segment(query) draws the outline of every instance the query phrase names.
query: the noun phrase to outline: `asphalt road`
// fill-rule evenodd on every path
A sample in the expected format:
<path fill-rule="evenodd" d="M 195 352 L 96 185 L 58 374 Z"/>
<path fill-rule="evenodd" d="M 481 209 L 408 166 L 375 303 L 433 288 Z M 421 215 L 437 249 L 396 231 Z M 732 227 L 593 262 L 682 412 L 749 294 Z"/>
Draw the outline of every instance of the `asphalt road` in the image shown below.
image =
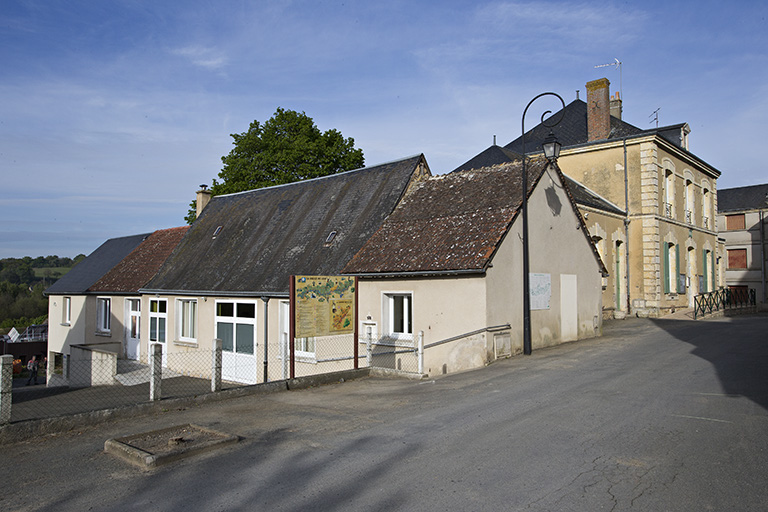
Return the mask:
<path fill-rule="evenodd" d="M 768 511 L 768 319 L 767 315 L 705 321 L 632 319 L 608 324 L 603 338 L 572 343 L 499 362 L 480 370 L 419 382 L 370 378 L 326 387 L 234 399 L 161 414 L 104 423 L 78 431 L 2 446 L 0 510 L 111 511 L 300 511 L 311 510 L 376 511 L 501 510 L 524 511 Z M 102 452 L 105 439 L 190 422 L 237 434 L 244 438 L 236 445 L 147 471 L 135 468 Z"/>

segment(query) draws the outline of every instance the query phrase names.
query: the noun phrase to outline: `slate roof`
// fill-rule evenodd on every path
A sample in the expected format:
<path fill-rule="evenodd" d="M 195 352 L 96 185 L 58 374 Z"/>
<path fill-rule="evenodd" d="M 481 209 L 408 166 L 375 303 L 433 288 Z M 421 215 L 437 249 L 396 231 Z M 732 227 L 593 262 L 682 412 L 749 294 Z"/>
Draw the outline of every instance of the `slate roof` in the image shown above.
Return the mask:
<path fill-rule="evenodd" d="M 768 184 L 757 185 L 718 190 L 717 194 L 718 208 L 718 212 L 739 211 L 763 209 L 768 209 Z"/>
<path fill-rule="evenodd" d="M 516 153 L 510 150 L 497 145 L 493 145 L 450 172 L 457 172 L 488 167 L 499 164 L 523 159 L 520 153 Z"/>
<path fill-rule="evenodd" d="M 564 175 L 564 178 L 574 199 L 577 204 L 590 207 L 610 213 L 623 216 L 627 213 L 618 206 L 599 195 L 570 177 Z"/>
<path fill-rule="evenodd" d="M 388 163 L 310 180 L 234 194 L 213 197 L 171 256 L 142 291 L 149 293 L 165 293 L 219 295 L 283 296 L 288 294 L 290 274 L 329 275 L 337 274 L 394 209 L 405 193 L 412 179 L 418 179 L 420 173 L 430 174 L 423 154 Z M 332 241 L 327 243 L 330 232 L 337 232 Z"/>
<path fill-rule="evenodd" d="M 137 293 L 139 289 L 148 283 L 181 240 L 190 226 L 179 227 L 155 231 L 151 234 L 127 256 L 89 288 L 89 292 L 110 293 Z"/>
<path fill-rule="evenodd" d="M 564 148 L 588 143 L 587 126 L 587 105 L 584 101 L 577 99 L 565 106 L 562 120 L 553 129 L 558 140 Z M 615 117 L 610 116 L 611 128 L 608 140 L 640 135 L 657 132 L 655 130 L 643 130 Z M 529 154 L 542 151 L 541 147 L 544 140 L 549 134 L 550 129 L 540 123 L 526 133 L 526 153 Z M 505 149 L 522 154 L 522 135 L 505 146 Z M 561 115 L 558 110 L 552 117 Z"/>
<path fill-rule="evenodd" d="M 46 295 L 81 294 L 87 293 L 90 287 L 137 247 L 150 233 L 141 234 L 110 239 L 105 242 L 87 257 L 76 265 L 66 274 L 46 290 Z"/>

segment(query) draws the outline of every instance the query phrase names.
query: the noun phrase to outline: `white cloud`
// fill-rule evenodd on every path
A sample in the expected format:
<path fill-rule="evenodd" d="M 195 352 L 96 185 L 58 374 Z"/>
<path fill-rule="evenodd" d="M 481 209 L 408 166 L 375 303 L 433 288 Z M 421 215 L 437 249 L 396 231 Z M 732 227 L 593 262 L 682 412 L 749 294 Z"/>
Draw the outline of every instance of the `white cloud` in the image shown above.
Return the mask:
<path fill-rule="evenodd" d="M 218 50 L 214 48 L 196 45 L 185 46 L 185 47 L 170 49 L 169 52 L 174 55 L 183 57 L 196 66 L 211 70 L 219 70 L 226 66 L 229 59 Z"/>

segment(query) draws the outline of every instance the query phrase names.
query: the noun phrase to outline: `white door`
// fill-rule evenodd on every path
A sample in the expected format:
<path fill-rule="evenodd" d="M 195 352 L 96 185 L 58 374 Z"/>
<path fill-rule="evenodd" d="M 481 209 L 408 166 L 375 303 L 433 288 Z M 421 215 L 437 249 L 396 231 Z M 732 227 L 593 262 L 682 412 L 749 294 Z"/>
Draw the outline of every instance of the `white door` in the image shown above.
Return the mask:
<path fill-rule="evenodd" d="M 167 346 L 166 342 L 167 312 L 167 299 L 150 299 L 149 306 L 149 343 L 157 343 L 161 345 L 162 353 L 162 366 L 167 368 Z"/>
<path fill-rule="evenodd" d="M 128 359 L 139 360 L 140 340 L 140 323 L 141 315 L 139 299 L 126 299 L 126 319 L 125 323 L 126 327 L 126 356 Z"/>
<path fill-rule="evenodd" d="M 216 337 L 222 340 L 222 380 L 251 384 L 257 384 L 257 371 L 258 365 L 256 351 L 256 302 L 238 302 L 218 301 L 216 305 Z"/>
<path fill-rule="evenodd" d="M 577 281 L 577 276 L 568 274 L 560 274 L 560 298 L 561 320 L 561 337 L 562 341 L 569 341 L 578 339 L 578 304 Z"/>

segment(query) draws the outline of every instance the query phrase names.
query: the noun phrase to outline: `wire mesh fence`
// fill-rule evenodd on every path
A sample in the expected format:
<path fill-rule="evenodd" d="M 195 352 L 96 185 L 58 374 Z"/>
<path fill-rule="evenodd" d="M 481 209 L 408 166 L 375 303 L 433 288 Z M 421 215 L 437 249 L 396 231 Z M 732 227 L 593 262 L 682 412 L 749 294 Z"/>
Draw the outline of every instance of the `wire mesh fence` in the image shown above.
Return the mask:
<path fill-rule="evenodd" d="M 159 347 L 154 355 L 144 354 L 141 360 L 120 359 L 116 353 L 84 346 L 72 347 L 70 355 L 51 353 L 50 369 L 40 369 L 36 382 L 26 370 L 12 378 L 11 422 L 62 416 L 139 404 L 163 399 L 187 397 L 269 381 L 289 379 L 293 364 L 293 376 L 297 378 L 367 367 L 413 374 L 421 373 L 423 352 L 419 350 L 418 336 L 380 336 L 357 339 L 351 335 L 343 335 L 295 339 L 292 360 L 290 346 L 287 342 L 281 344 L 279 353 L 274 355 L 268 365 L 254 354 L 241 354 L 226 350 L 189 349 L 167 352 Z M 269 379 L 265 379 L 265 372 L 269 372 Z"/>
<path fill-rule="evenodd" d="M 42 370 L 34 380 L 27 371 L 19 372 L 12 380 L 11 422 L 71 415 L 87 412 L 145 403 L 155 400 L 194 396 L 211 392 L 214 360 L 212 350 L 194 350 L 182 352 L 162 354 L 153 374 L 151 357 L 140 361 L 118 359 L 116 354 L 94 352 L 88 357 L 54 357 L 55 362 L 50 371 Z M 218 389 L 226 389 L 248 384 L 234 381 L 222 381 Z"/>

